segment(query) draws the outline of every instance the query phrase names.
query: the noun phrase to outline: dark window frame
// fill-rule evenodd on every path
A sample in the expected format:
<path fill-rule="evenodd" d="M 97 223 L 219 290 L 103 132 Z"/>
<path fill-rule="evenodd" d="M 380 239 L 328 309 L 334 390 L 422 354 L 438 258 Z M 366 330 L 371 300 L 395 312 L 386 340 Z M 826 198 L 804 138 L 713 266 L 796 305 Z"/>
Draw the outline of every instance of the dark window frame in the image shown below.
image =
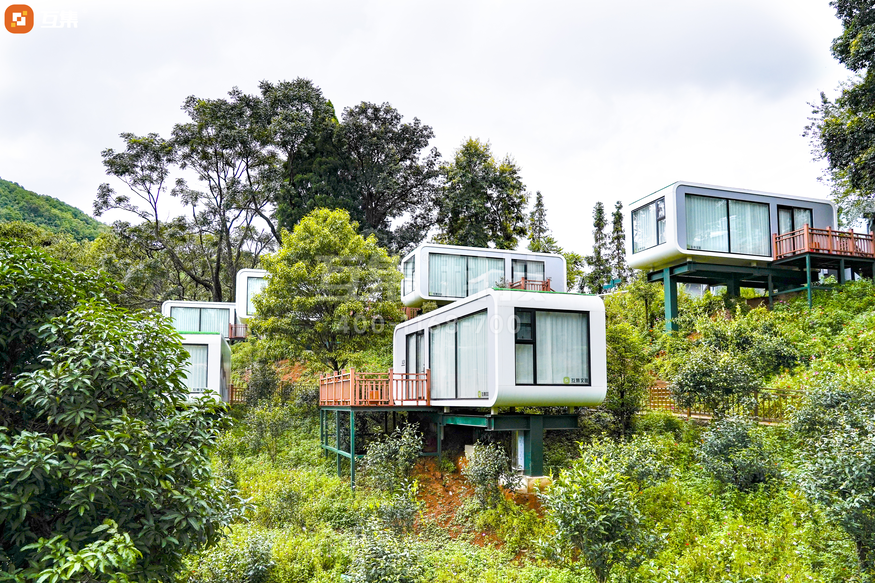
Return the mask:
<path fill-rule="evenodd" d="M 486 259 L 501 260 L 504 264 L 502 278 L 506 278 L 507 267 L 505 258 L 497 257 L 470 255 L 446 253 L 435 253 L 429 252 L 429 270 L 428 277 L 429 281 L 428 292 L 427 296 L 439 298 L 462 299 L 470 297 L 469 287 L 470 277 L 469 259 L 473 258 L 478 259 Z M 440 255 L 465 258 L 465 270 L 464 268 L 465 280 L 463 285 L 465 296 L 454 296 L 437 294 L 432 291 L 430 285 L 431 256 Z M 491 288 L 494 284 L 494 282 L 488 286 Z"/>
<path fill-rule="evenodd" d="M 410 336 L 416 336 L 415 343 L 419 343 L 424 344 L 424 337 L 425 329 L 417 331 L 405 335 L 405 370 L 407 374 L 411 374 L 410 367 L 410 359 L 409 342 L 408 340 Z M 418 372 L 415 369 L 413 372 L 414 373 Z M 425 356 L 424 351 L 423 352 L 423 356 Z M 416 350 L 416 347 L 413 349 Z"/>
<path fill-rule="evenodd" d="M 523 277 L 528 281 L 528 264 L 530 261 L 540 263 L 544 266 L 544 282 L 547 279 L 546 274 L 546 261 L 542 261 L 525 259 L 511 259 L 511 277 L 513 280 L 513 275 L 516 270 L 515 265 L 519 262 L 524 265 L 523 273 L 524 273 Z"/>
<path fill-rule="evenodd" d="M 515 308 L 514 312 L 515 322 L 515 336 L 514 347 L 518 344 L 529 344 L 533 345 L 532 356 L 532 383 L 521 383 L 516 381 L 516 355 L 514 351 L 514 382 L 516 386 L 531 386 L 548 387 L 552 386 L 573 387 L 592 386 L 592 344 L 590 315 L 589 311 L 556 309 L 524 308 Z M 588 383 L 578 384 L 537 383 L 537 333 L 536 312 L 579 314 L 585 316 L 585 335 L 587 343 L 587 352 L 586 356 Z M 521 312 L 531 312 L 532 339 L 519 339 L 520 322 L 516 315 Z"/>
<path fill-rule="evenodd" d="M 202 317 L 204 308 L 205 309 L 223 310 L 228 314 L 226 319 L 229 325 L 231 318 L 230 308 L 216 308 L 197 306 L 170 306 L 170 318 L 174 320 L 173 311 L 177 309 L 198 309 L 198 330 L 177 330 L 178 332 L 185 333 L 185 332 L 198 333 L 203 332 L 203 326 Z M 220 331 L 219 333 L 224 337 L 227 337 L 227 334 Z M 226 331 L 230 333 L 230 330 Z"/>

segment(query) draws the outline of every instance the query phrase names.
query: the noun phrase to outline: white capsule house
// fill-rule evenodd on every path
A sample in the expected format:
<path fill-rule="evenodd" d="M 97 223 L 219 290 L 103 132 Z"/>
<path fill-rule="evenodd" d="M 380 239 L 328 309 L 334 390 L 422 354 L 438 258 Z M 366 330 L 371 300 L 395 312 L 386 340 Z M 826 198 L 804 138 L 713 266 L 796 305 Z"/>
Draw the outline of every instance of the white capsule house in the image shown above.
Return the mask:
<path fill-rule="evenodd" d="M 393 353 L 394 371 L 408 373 L 430 372 L 430 402 L 432 406 L 461 407 L 550 406 L 587 406 L 602 403 L 606 393 L 605 309 L 601 297 L 576 294 L 499 289 L 486 289 L 468 297 L 400 324 L 394 330 Z"/>
<path fill-rule="evenodd" d="M 727 265 L 766 266 L 774 260 L 773 235 L 779 235 L 802 229 L 804 224 L 817 229 L 837 228 L 836 206 L 827 200 L 685 182 L 676 182 L 628 205 L 630 234 L 627 238 L 627 256 L 630 267 L 651 272 L 687 261 Z"/>
<path fill-rule="evenodd" d="M 239 320 L 245 323 L 250 318 L 255 315 L 255 309 L 253 301 L 254 296 L 261 292 L 267 284 L 267 271 L 259 269 L 240 269 L 236 276 L 236 293 L 235 298 L 236 302 L 237 314 Z"/>
<path fill-rule="evenodd" d="M 401 268 L 403 275 L 401 298 L 404 306 L 419 307 L 425 300 L 444 304 L 472 296 L 485 289 L 493 287 L 500 282 L 543 282 L 554 291 L 566 291 L 566 265 L 564 256 L 552 254 L 433 244 L 422 244 L 402 259 Z"/>

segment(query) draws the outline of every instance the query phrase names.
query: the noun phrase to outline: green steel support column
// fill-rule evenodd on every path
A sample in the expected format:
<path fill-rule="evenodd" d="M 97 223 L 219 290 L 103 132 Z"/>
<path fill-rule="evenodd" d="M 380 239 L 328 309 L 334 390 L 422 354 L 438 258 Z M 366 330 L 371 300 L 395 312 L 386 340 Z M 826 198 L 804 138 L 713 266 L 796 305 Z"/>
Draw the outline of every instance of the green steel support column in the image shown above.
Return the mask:
<path fill-rule="evenodd" d="M 665 306 L 665 330 L 668 332 L 675 332 L 679 329 L 676 320 L 678 316 L 677 291 L 677 284 L 671 277 L 671 273 L 670 268 L 665 268 L 663 277 Z"/>
<path fill-rule="evenodd" d="M 531 476 L 540 476 L 544 474 L 543 461 L 543 442 L 544 430 L 543 417 L 536 415 L 531 415 L 529 419 L 529 430 L 524 432 L 524 474 Z"/>
<path fill-rule="evenodd" d="M 741 294 L 740 293 L 740 283 L 737 278 L 731 277 L 727 282 L 727 295 L 732 298 L 739 298 Z"/>
<path fill-rule="evenodd" d="M 806 266 L 807 296 L 809 309 L 813 308 L 812 286 L 811 267 L 811 263 L 810 254 L 806 253 Z"/>
<path fill-rule="evenodd" d="M 335 449 L 339 451 L 340 449 L 340 411 L 336 410 L 334 415 L 335 419 L 335 435 L 336 433 Z M 337 473 L 338 477 L 341 477 L 341 458 L 339 454 L 335 454 L 336 459 Z"/>
<path fill-rule="evenodd" d="M 438 466 L 440 466 L 442 459 L 442 445 L 443 429 L 443 425 L 442 421 L 444 416 L 441 413 L 439 420 L 436 424 L 437 432 L 437 454 Z"/>
<path fill-rule="evenodd" d="M 350 410 L 350 472 L 351 486 L 354 491 L 355 488 L 355 422 L 354 411 Z"/>
<path fill-rule="evenodd" d="M 773 282 L 772 275 L 768 275 L 767 278 L 768 298 L 768 302 L 769 308 L 773 308 L 773 303 L 774 287 Z"/>
<path fill-rule="evenodd" d="M 323 455 L 328 452 L 324 448 L 325 444 L 326 446 L 325 439 L 324 414 L 325 413 L 324 409 L 320 408 L 319 411 L 320 440 L 320 446 L 323 446 L 322 450 Z"/>
<path fill-rule="evenodd" d="M 845 262 L 844 258 L 840 258 L 839 262 L 838 279 L 838 284 L 845 284 Z"/>

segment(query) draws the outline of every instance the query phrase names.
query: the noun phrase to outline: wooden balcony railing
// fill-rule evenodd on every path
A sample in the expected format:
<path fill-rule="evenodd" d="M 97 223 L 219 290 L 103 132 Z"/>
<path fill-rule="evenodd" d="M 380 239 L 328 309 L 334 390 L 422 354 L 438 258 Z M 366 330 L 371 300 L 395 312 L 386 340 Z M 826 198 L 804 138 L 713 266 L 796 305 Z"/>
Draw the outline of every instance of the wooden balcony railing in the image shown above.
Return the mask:
<path fill-rule="evenodd" d="M 552 292 L 551 283 L 551 278 L 544 280 L 535 280 L 524 278 L 510 283 L 509 286 L 510 289 L 516 289 L 532 291 L 545 291 Z"/>
<path fill-rule="evenodd" d="M 768 389 L 760 389 L 754 395 L 752 402 L 743 403 L 737 399 L 731 399 L 727 407 L 728 413 L 735 415 L 750 415 L 764 423 L 779 423 L 787 421 L 791 408 L 799 402 L 803 394 L 799 391 Z M 667 385 L 663 384 L 649 388 L 646 409 L 654 411 L 667 411 L 677 415 L 702 419 L 709 419 L 714 416 L 714 412 L 701 405 L 685 408 L 676 404 Z"/>
<path fill-rule="evenodd" d="M 354 369 L 320 375 L 319 390 L 321 406 L 344 406 L 381 407 L 407 405 L 430 406 L 430 370 L 423 373 L 395 373 L 391 369 L 385 373 L 374 373 L 358 372 Z"/>
<path fill-rule="evenodd" d="M 855 233 L 851 230 L 847 231 L 837 231 L 830 228 L 824 229 L 812 228 L 805 224 L 802 229 L 798 229 L 781 235 L 773 234 L 773 242 L 774 256 L 776 260 L 804 253 L 816 253 L 843 256 L 875 258 L 875 247 L 872 234 L 863 234 Z"/>
<path fill-rule="evenodd" d="M 245 339 L 248 334 L 248 326 L 244 324 L 229 324 L 229 331 L 228 338 L 233 339 Z"/>
<path fill-rule="evenodd" d="M 228 402 L 232 405 L 239 404 L 243 404 L 245 401 L 244 394 L 247 387 L 242 387 L 233 385 L 229 385 L 228 388 L 229 398 Z"/>

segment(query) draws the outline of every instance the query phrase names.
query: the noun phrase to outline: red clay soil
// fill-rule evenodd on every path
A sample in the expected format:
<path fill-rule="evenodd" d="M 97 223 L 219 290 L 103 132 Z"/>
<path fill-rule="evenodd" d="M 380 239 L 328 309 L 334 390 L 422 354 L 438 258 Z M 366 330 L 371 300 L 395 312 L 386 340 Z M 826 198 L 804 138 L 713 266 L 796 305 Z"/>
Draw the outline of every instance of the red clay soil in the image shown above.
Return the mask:
<path fill-rule="evenodd" d="M 454 539 L 467 531 L 463 525 L 454 520 L 458 510 L 474 493 L 458 469 L 451 473 L 440 473 L 436 457 L 420 458 L 414 470 L 414 477 L 419 483 L 419 497 L 424 506 L 423 514 L 447 531 Z M 541 507 L 536 495 L 531 494 L 519 494 L 513 495 L 509 492 L 505 492 L 507 499 L 541 513 Z M 502 546 L 503 542 L 489 532 L 467 530 L 473 537 L 473 541 L 480 546 L 490 545 Z M 465 462 L 464 455 L 454 461 L 456 466 L 460 469 Z"/>

